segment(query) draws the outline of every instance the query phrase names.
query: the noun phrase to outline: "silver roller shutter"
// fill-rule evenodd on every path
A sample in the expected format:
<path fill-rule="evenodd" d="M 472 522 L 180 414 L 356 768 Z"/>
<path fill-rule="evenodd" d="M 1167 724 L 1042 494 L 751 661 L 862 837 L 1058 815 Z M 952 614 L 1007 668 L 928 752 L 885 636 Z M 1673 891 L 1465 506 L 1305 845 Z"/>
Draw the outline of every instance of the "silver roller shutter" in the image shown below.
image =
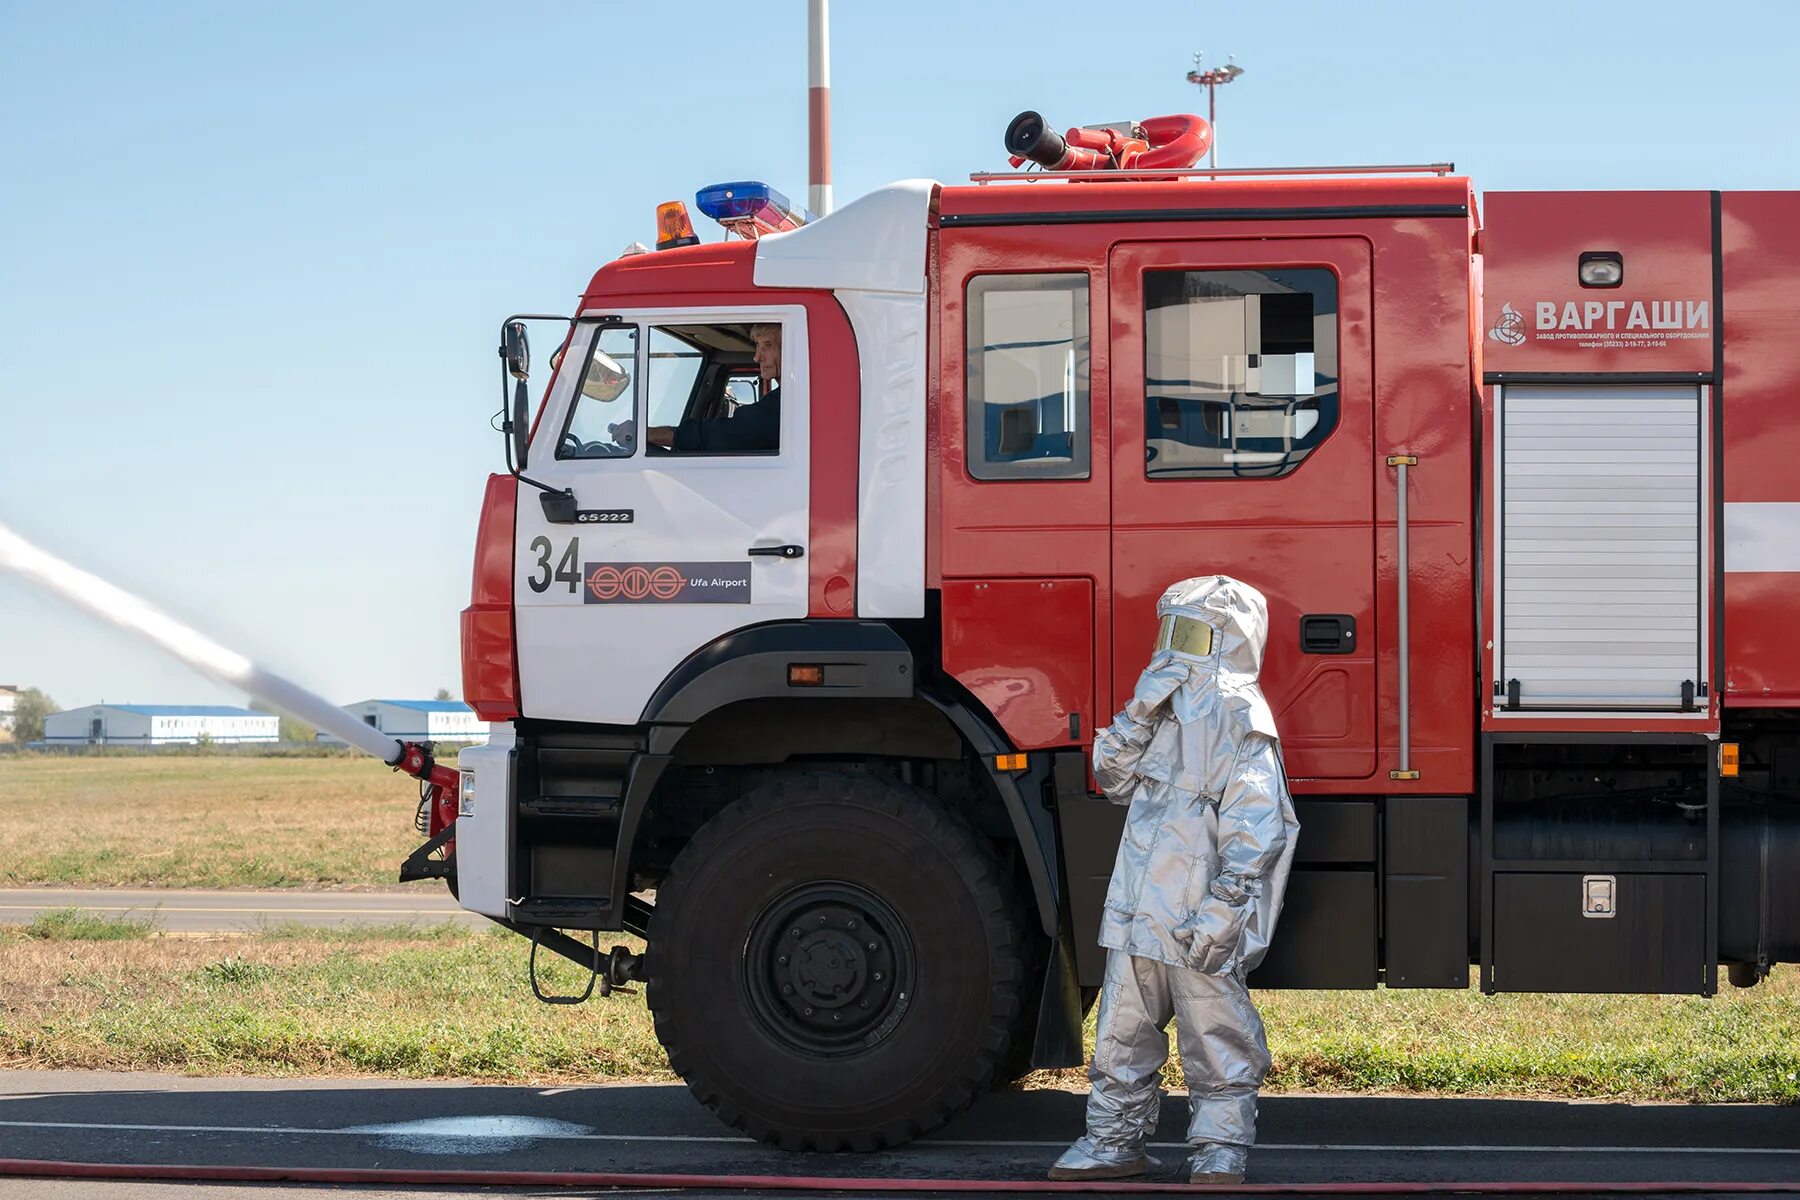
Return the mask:
<path fill-rule="evenodd" d="M 1680 709 L 1684 680 L 1700 686 L 1703 610 L 1701 593 L 1703 425 L 1700 388 L 1693 386 L 1555 384 L 1505 386 L 1500 393 L 1500 681 L 1519 681 L 1520 708 Z"/>

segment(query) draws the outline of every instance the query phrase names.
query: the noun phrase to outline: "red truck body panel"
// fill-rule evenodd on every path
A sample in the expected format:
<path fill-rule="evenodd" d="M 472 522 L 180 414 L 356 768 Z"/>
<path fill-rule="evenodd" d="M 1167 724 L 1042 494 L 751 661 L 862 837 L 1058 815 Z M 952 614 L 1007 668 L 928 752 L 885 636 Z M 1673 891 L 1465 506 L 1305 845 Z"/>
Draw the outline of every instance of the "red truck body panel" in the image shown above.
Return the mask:
<path fill-rule="evenodd" d="M 1264 683 L 1282 726 L 1297 791 L 1318 794 L 1472 791 L 1477 729 L 1493 727 L 1494 645 L 1496 528 L 1476 515 L 1495 512 L 1493 384 L 1511 379 L 1690 378 L 1709 387 L 1721 434 L 1715 487 L 1726 505 L 1800 504 L 1790 397 L 1800 393 L 1800 354 L 1793 349 L 1792 282 L 1800 272 L 1800 199 L 1790 193 L 1494 193 L 1478 208 L 1464 178 L 1382 176 L 1377 178 L 1045 181 L 940 189 L 928 254 L 929 304 L 926 586 L 939 593 L 944 670 L 977 695 L 1020 749 L 1082 745 L 1131 692 L 1161 588 L 1188 573 L 1217 570 L 1251 579 L 1270 597 L 1272 632 Z M 1322 266 L 1338 280 L 1340 426 L 1299 469 L 1279 478 L 1152 480 L 1144 472 L 1145 272 Z M 1092 453 L 1086 479 L 984 480 L 970 474 L 964 412 L 966 288 L 973 275 L 1078 272 L 1088 276 Z M 726 241 L 622 258 L 599 269 L 582 297 L 582 311 L 794 300 L 810 313 L 812 394 L 810 613 L 817 618 L 855 615 L 859 361 L 850 324 L 829 292 L 755 287 L 753 243 Z M 1791 570 L 1732 567 L 1723 535 L 1707 549 L 1703 573 L 1718 584 L 1724 664 L 1701 725 L 1648 713 L 1600 724 L 1544 714 L 1506 728 L 1717 731 L 1722 706 L 1800 706 L 1800 605 Z M 1398 479 L 1388 457 L 1415 456 L 1409 482 L 1412 781 L 1388 779 L 1399 758 Z M 1321 611 L 1354 617 L 1360 644 L 1352 654 L 1318 658 L 1298 652 L 1298 618 Z M 1576 266 L 1585 252 L 1617 253 L 1625 272 L 1615 288 L 1582 288 Z"/>
<path fill-rule="evenodd" d="M 1794 280 L 1800 277 L 1800 196 L 1791 193 L 1628 192 L 1490 193 L 1482 239 L 1485 260 L 1484 367 L 1489 384 L 1520 377 L 1693 379 L 1709 385 L 1718 445 L 1711 460 L 1711 488 L 1724 507 L 1722 524 L 1705 560 L 1706 580 L 1723 603 L 1716 632 L 1725 669 L 1713 668 L 1712 720 L 1702 728 L 1716 732 L 1723 708 L 1800 706 L 1800 592 L 1794 585 L 1800 561 L 1747 554 L 1734 530 L 1736 506 L 1800 504 L 1800 478 L 1791 465 L 1800 447 L 1792 398 L 1800 392 L 1800 349 L 1794 341 Z M 1617 289 L 1583 289 L 1575 273 L 1582 252 L 1617 251 L 1626 267 Z M 1613 724 L 1638 730 L 1695 729 L 1694 724 L 1643 718 Z M 1508 304 L 1524 318 L 1520 338 L 1499 334 Z M 1484 462 L 1484 505 L 1494 512 L 1494 463 Z M 1484 437 L 1493 445 L 1493 389 L 1484 391 Z M 1595 722 L 1542 719 L 1534 727 L 1595 729 Z M 1491 643 L 1484 648 L 1484 687 L 1491 692 L 1496 675 Z M 1491 576 L 1482 609 L 1491 622 L 1495 608 Z M 1485 554 L 1495 554 L 1491 524 Z"/>
<path fill-rule="evenodd" d="M 1508 303 L 1525 317 L 1526 339 L 1516 344 L 1490 337 L 1484 340 L 1485 372 L 1580 373 L 1710 373 L 1713 366 L 1710 200 L 1706 192 L 1549 192 L 1487 194 L 1482 239 L 1485 270 L 1485 329 L 1494 329 Z M 1616 288 L 1583 288 L 1576 273 L 1582 252 L 1619 252 L 1624 262 L 1623 280 Z"/>
<path fill-rule="evenodd" d="M 1061 629 L 1042 639 L 1033 608 L 997 621 L 1025 642 L 1013 658 L 1065 678 L 1091 659 L 1098 711 L 1070 738 L 1057 694 L 1011 697 L 997 720 L 1023 748 L 1079 744 L 1130 695 L 1154 628 L 1154 603 L 1169 582 L 1199 572 L 1225 572 L 1253 581 L 1270 599 L 1272 635 L 1262 681 L 1284 730 L 1284 753 L 1297 790 L 1316 794 L 1469 788 L 1473 773 L 1474 593 L 1470 268 L 1475 209 L 1466 179 L 1420 178 L 1023 185 L 943 189 L 940 204 L 933 453 L 933 582 L 942 586 L 945 629 L 964 645 L 982 583 L 1060 577 L 1087 580 L 1093 588 L 1091 645 Z M 1280 478 L 1152 480 L 1145 473 L 1144 272 L 1165 269 L 1229 270 L 1236 268 L 1324 267 L 1339 281 L 1339 427 L 1296 471 Z M 1091 327 L 1090 398 L 1094 446 L 1088 479 L 981 481 L 969 472 L 963 408 L 965 289 L 973 274 L 1084 271 L 1088 276 Z M 1396 478 L 1384 455 L 1421 455 L 1411 479 L 1413 759 L 1420 781 L 1390 783 L 1399 743 Z M 1361 643 L 1351 655 L 1315 656 L 1299 653 L 1299 618 L 1316 612 L 1353 615 Z"/>
<path fill-rule="evenodd" d="M 1800 312 L 1800 195 L 1792 192 L 1725 193 L 1721 198 L 1724 378 L 1722 382 L 1724 469 L 1722 491 L 1727 517 L 1725 593 L 1725 693 L 1727 705 L 1754 707 L 1800 707 L 1800 574 L 1800 560 L 1733 562 L 1732 505 L 1800 504 Z M 1795 538 L 1800 541 L 1800 507 L 1795 508 Z"/>

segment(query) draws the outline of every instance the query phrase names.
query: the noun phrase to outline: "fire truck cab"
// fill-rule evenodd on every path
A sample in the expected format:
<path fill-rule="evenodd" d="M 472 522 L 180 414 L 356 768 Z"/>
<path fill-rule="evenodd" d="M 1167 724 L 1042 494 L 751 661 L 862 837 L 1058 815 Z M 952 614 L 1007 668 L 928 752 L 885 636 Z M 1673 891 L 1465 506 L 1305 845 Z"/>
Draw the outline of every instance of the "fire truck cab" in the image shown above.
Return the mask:
<path fill-rule="evenodd" d="M 582 295 L 515 470 L 489 479 L 463 636 L 465 697 L 495 728 L 489 745 L 465 751 L 452 874 L 462 904 L 557 950 L 582 950 L 561 931 L 630 930 L 648 947 L 588 961 L 610 983 L 640 973 L 671 1064 L 726 1122 L 796 1149 L 877 1148 L 932 1130 L 987 1088 L 1036 1067 L 1080 1064 L 1082 1007 L 1102 975 L 1095 934 L 1124 811 L 1094 795 L 1086 752 L 1147 661 L 1160 591 L 1192 574 L 1233 574 L 1266 594 L 1272 628 L 1263 681 L 1303 827 L 1280 933 L 1254 987 L 1438 987 L 1519 990 L 1713 992 L 1721 961 L 1744 983 L 1800 951 L 1800 650 L 1795 649 L 1794 419 L 1775 399 L 1800 384 L 1775 292 L 1800 264 L 1796 198 L 1708 193 L 1490 196 L 1485 230 L 1468 180 L 1440 168 L 1346 176 L 1160 172 L 896 183 L 790 232 L 627 255 L 600 268 Z M 779 327 L 778 388 L 760 382 L 757 328 Z"/>

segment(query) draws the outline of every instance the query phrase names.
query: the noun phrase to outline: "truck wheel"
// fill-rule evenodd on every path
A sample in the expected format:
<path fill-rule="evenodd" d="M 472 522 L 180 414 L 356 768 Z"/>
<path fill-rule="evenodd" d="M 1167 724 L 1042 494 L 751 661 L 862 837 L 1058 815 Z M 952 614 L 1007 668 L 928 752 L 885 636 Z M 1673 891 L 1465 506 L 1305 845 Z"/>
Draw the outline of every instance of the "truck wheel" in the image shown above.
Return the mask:
<path fill-rule="evenodd" d="M 792 777 L 746 795 L 704 826 L 677 857 L 660 888 L 648 938 L 647 998 L 659 1040 L 696 1097 L 729 1125 L 786 1149 L 871 1151 L 904 1143 L 943 1124 L 987 1088 L 1010 1048 L 1024 982 L 1022 935 L 993 856 L 973 831 L 925 792 L 867 777 L 823 774 Z"/>
<path fill-rule="evenodd" d="M 998 1067 L 991 1085 L 992 1090 L 1001 1090 L 1019 1082 L 1033 1071 L 1032 1058 L 1036 1038 L 1038 1014 L 1035 1002 L 1045 983 L 1044 975 L 1051 944 L 1037 931 L 1035 910 L 1026 908 L 1027 895 L 1015 887 L 1012 918 L 1017 928 L 1028 932 L 1022 949 L 1025 966 L 1025 986 L 1022 992 L 1022 1002 L 1015 1018 L 1010 1049 Z"/>

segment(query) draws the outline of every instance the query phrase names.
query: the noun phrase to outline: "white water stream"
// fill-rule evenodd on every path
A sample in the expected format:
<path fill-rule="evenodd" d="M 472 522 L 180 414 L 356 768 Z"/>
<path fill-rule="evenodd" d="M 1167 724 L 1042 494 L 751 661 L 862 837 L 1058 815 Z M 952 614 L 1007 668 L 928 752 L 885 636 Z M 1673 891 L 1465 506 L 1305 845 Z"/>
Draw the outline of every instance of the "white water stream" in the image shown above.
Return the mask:
<path fill-rule="evenodd" d="M 9 569 L 95 616 L 145 638 L 203 674 L 245 692 L 267 705 L 338 737 L 392 766 L 404 751 L 400 743 L 311 692 L 227 649 L 142 599 L 39 548 L 0 524 L 0 568 Z"/>

